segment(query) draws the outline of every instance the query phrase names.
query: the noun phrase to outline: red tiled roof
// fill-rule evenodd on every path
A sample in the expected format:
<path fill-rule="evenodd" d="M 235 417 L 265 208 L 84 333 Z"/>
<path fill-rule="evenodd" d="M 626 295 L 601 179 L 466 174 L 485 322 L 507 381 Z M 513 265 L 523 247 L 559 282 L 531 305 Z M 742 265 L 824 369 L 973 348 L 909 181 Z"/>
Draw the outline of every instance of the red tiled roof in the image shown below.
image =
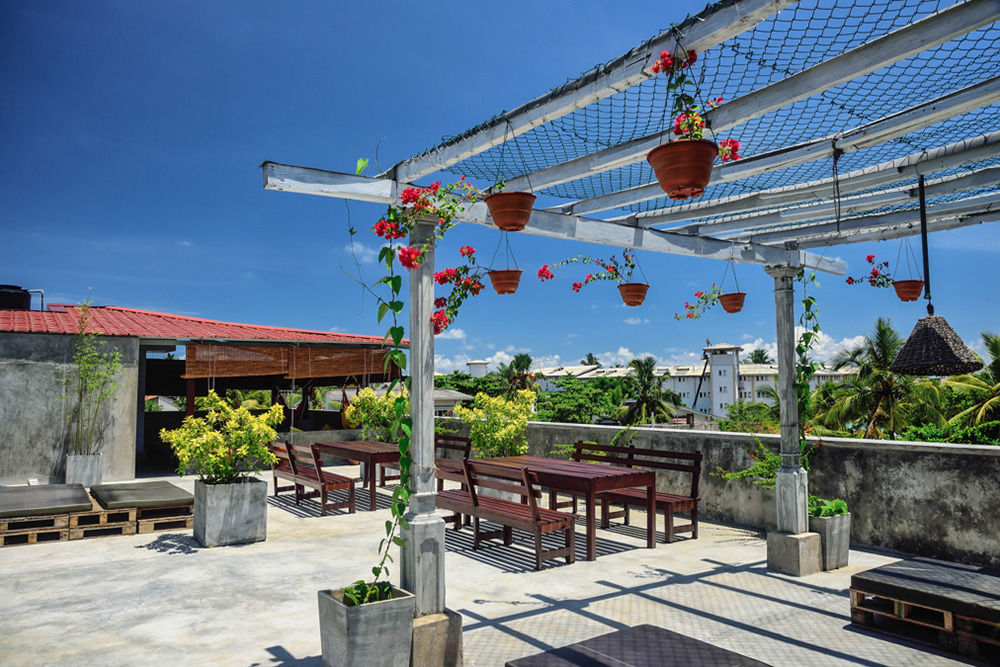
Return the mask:
<path fill-rule="evenodd" d="M 90 306 L 91 330 L 101 335 L 172 339 L 255 340 L 300 342 L 377 344 L 383 342 L 381 337 L 225 322 L 185 316 L 112 306 Z M 75 334 L 78 330 L 80 314 L 78 306 L 62 304 L 50 304 L 49 311 L 0 310 L 0 331 L 23 333 Z"/>

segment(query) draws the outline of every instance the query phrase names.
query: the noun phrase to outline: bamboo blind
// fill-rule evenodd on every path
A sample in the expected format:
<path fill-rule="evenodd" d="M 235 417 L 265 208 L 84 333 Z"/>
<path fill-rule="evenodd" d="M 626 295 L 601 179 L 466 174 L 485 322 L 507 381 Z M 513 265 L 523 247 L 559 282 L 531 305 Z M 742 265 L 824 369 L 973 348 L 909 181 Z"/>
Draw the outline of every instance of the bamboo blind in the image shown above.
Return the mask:
<path fill-rule="evenodd" d="M 380 375 L 384 373 L 385 349 L 341 347 L 312 347 L 243 346 L 198 344 L 187 346 L 184 379 L 265 376 L 279 375 L 291 379 L 351 376 Z"/>

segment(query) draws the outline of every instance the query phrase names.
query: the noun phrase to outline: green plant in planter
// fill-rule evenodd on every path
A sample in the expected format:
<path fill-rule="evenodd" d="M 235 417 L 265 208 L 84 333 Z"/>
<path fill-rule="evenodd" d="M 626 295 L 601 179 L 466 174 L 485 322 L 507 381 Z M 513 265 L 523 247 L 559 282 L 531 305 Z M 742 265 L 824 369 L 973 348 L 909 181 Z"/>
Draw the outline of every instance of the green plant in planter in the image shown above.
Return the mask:
<path fill-rule="evenodd" d="M 170 444 L 179 461 L 178 472 L 181 476 L 190 471 L 196 473 L 203 482 L 209 484 L 226 484 L 240 482 L 249 475 L 260 471 L 266 466 L 277 463 L 277 458 L 269 451 L 268 444 L 277 439 L 275 428 L 284 419 L 283 408 L 277 403 L 265 413 L 255 416 L 244 407 L 234 408 L 212 390 L 205 401 L 209 411 L 204 417 L 186 416 L 180 428 L 173 430 L 161 429 L 160 438 Z"/>
<path fill-rule="evenodd" d="M 810 516 L 819 517 L 825 517 L 849 514 L 847 503 L 841 499 L 830 500 L 819 498 L 815 496 L 809 496 L 808 503 L 808 511 Z"/>
<path fill-rule="evenodd" d="M 117 385 L 114 380 L 121 370 L 121 356 L 118 350 L 104 351 L 96 334 L 90 331 L 90 300 L 82 303 L 78 310 L 80 314 L 78 329 L 74 343 L 72 361 L 74 365 L 73 375 L 63 380 L 69 391 L 75 388 L 76 402 L 70 414 L 70 453 L 82 455 L 94 455 L 99 453 L 102 444 L 98 438 L 104 406 L 113 402 Z"/>
<path fill-rule="evenodd" d="M 520 455 L 527 451 L 526 433 L 528 417 L 531 413 L 536 396 L 534 392 L 529 390 L 519 390 L 511 400 L 500 397 L 491 397 L 483 393 L 476 394 L 471 407 L 456 406 L 453 411 L 456 417 L 469 428 L 469 435 L 477 456 L 483 458 Z"/>
<path fill-rule="evenodd" d="M 407 402 L 404 409 L 409 412 L 408 393 L 404 387 L 401 391 L 389 392 L 379 395 L 369 387 L 365 387 L 358 392 L 345 411 L 346 417 L 352 423 L 360 424 L 362 428 L 362 438 L 384 442 L 396 442 L 398 438 L 398 431 L 393 429 L 397 426 L 396 421 L 395 404 L 396 398 L 404 398 Z"/>

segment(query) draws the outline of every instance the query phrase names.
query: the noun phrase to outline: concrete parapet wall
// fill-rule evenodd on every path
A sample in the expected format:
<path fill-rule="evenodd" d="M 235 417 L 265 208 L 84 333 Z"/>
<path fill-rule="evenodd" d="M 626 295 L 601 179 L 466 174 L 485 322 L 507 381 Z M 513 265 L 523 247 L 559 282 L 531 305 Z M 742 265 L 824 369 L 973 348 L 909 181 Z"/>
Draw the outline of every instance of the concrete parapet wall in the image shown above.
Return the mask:
<path fill-rule="evenodd" d="M 75 395 L 62 399 L 68 387 L 62 381 L 73 373 L 72 354 L 75 336 L 70 335 L 1 333 L 0 338 L 0 484 L 22 484 L 35 477 L 42 483 L 61 483 L 64 477 L 65 459 L 68 447 L 68 418 L 74 406 Z M 109 421 L 103 435 L 102 457 L 103 477 L 106 482 L 134 478 L 138 366 L 138 338 L 102 337 L 101 341 L 109 348 L 119 349 L 123 369 L 116 380 L 117 387 Z"/>
<path fill-rule="evenodd" d="M 811 495 L 847 500 L 852 516 L 851 539 L 854 546 L 870 546 L 941 558 L 1000 566 L 1000 514 L 994 510 L 1000 497 L 1000 447 L 835 438 L 822 438 L 819 450 L 812 457 L 809 485 Z M 740 433 L 636 428 L 635 446 L 666 450 L 701 451 L 704 456 L 700 489 L 700 517 L 726 523 L 763 528 L 766 514 L 772 514 L 773 493 L 762 490 L 747 480 L 725 480 L 714 475 L 717 469 L 741 469 L 752 463 L 743 446 L 754 447 L 754 435 Z M 587 440 L 608 444 L 620 427 L 531 422 L 528 427 L 529 455 L 553 457 L 556 444 Z M 658 473 L 658 489 L 677 491 L 687 487 L 663 472 Z M 760 440 L 777 452 L 778 435 L 759 435 Z"/>

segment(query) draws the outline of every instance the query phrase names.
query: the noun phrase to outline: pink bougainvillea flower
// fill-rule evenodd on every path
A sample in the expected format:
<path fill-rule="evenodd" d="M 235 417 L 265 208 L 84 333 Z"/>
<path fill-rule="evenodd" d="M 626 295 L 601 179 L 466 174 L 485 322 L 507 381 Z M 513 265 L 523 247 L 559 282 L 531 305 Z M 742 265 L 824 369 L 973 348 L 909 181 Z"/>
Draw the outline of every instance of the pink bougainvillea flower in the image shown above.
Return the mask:
<path fill-rule="evenodd" d="M 454 268 L 447 268 L 434 274 L 434 280 L 439 284 L 443 285 L 454 281 L 457 276 L 457 270 Z"/>
<path fill-rule="evenodd" d="M 537 275 L 540 280 L 544 282 L 544 281 L 553 279 L 555 277 L 553 272 L 549 269 L 549 265 L 545 264 L 538 270 Z"/>
<path fill-rule="evenodd" d="M 583 284 L 579 282 L 574 282 L 572 285 L 572 289 L 574 292 L 578 292 L 582 289 Z"/>
<path fill-rule="evenodd" d="M 470 246 L 463 246 L 460 250 L 460 254 L 464 257 L 471 257 L 476 251 L 476 249 Z"/>
<path fill-rule="evenodd" d="M 398 259 L 403 266 L 408 269 L 413 269 L 419 267 L 422 261 L 422 253 L 420 249 L 407 247 L 401 247 L 398 252 Z"/>
<path fill-rule="evenodd" d="M 446 297 L 439 297 L 434 300 L 434 308 L 444 308 L 447 302 Z"/>
<path fill-rule="evenodd" d="M 865 256 L 867 257 L 865 258 L 868 263 L 872 263 L 875 259 L 875 255 L 874 254 L 870 254 Z"/>
<path fill-rule="evenodd" d="M 430 320 L 433 326 L 434 335 L 438 335 L 448 328 L 450 321 L 443 309 L 442 309 L 435 312 L 430 318 Z"/>

